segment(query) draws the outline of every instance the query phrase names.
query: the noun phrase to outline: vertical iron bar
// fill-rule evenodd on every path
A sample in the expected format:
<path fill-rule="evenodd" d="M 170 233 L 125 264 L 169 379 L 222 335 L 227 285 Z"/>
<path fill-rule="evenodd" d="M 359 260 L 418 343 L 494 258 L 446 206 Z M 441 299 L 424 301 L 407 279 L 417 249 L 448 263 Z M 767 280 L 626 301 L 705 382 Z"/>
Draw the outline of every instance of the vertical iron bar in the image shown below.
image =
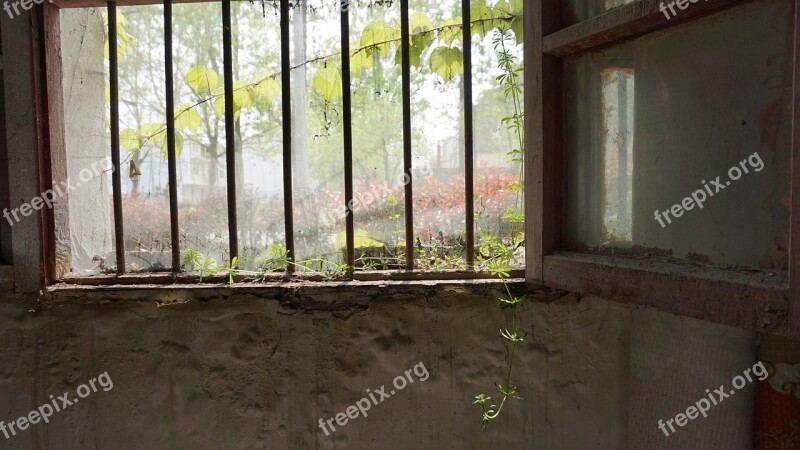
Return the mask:
<path fill-rule="evenodd" d="M 471 0 L 462 0 L 463 32 L 464 81 L 464 114 L 465 152 L 465 189 L 466 211 L 466 249 L 467 267 L 474 268 L 475 262 L 475 234 L 474 211 L 474 151 L 473 108 L 472 61 L 471 18 Z"/>
<path fill-rule="evenodd" d="M 166 123 L 168 158 L 169 186 L 170 221 L 172 248 L 172 272 L 179 272 L 181 268 L 178 203 L 177 180 L 177 165 L 175 121 L 173 49 L 173 25 L 172 0 L 164 0 L 164 26 L 165 48 L 165 77 L 166 99 Z"/>
<path fill-rule="evenodd" d="M 231 10 L 231 0 L 222 0 L 224 71 L 226 150 L 227 181 L 228 216 L 229 230 L 230 257 L 231 261 L 238 256 L 238 234 L 236 188 L 236 164 L 235 153 L 236 149 L 234 107 L 232 39 Z"/>
<path fill-rule="evenodd" d="M 293 203 L 292 144 L 292 117 L 291 94 L 291 69 L 289 0 L 280 0 L 281 34 L 282 93 L 282 118 L 283 140 L 283 174 L 286 247 L 290 263 L 296 261 L 295 253 L 294 234 Z M 294 264 L 289 264 L 287 270 L 292 273 L 295 268 Z"/>
<path fill-rule="evenodd" d="M 353 150 L 352 117 L 351 76 L 349 34 L 350 30 L 349 21 L 349 0 L 341 0 L 341 26 L 342 68 L 343 108 L 344 159 L 345 193 L 345 206 L 349 212 L 346 216 L 346 235 L 347 263 L 350 268 L 354 268 L 355 262 L 354 235 L 354 216 L 355 212 L 349 209 L 353 202 Z"/>
<path fill-rule="evenodd" d="M 111 158 L 114 169 L 112 174 L 113 208 L 115 231 L 116 261 L 116 271 L 119 276 L 125 273 L 125 255 L 121 187 L 120 146 L 119 111 L 118 51 L 117 32 L 117 17 L 116 0 L 108 0 L 107 5 L 108 23 L 110 90 L 110 124 Z"/>
<path fill-rule="evenodd" d="M 403 136 L 404 158 L 405 204 L 406 257 L 406 269 L 411 271 L 415 269 L 414 246 L 413 186 L 412 159 L 411 109 L 410 58 L 410 33 L 409 0 L 401 0 L 401 41 L 402 63 L 402 89 L 403 111 Z"/>

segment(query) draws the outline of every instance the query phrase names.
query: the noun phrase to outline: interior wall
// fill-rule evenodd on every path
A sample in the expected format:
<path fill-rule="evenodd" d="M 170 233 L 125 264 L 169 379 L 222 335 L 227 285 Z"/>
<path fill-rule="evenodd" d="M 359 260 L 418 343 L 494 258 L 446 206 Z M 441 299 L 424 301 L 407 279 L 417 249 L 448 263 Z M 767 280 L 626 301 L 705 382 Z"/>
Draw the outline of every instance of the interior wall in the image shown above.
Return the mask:
<path fill-rule="evenodd" d="M 728 369 L 742 370 L 752 364 L 752 334 L 658 312 L 645 312 L 602 300 L 538 294 L 521 312 L 521 328 L 530 334 L 517 350 L 514 379 L 523 400 L 509 402 L 502 418 L 483 431 L 474 397 L 503 379 L 505 353 L 499 331 L 504 321 L 493 292 L 483 287 L 427 289 L 424 296 L 373 286 L 366 297 L 354 303 L 342 302 L 342 290 L 333 287 L 289 300 L 227 294 L 205 301 L 192 300 L 191 291 L 172 290 L 107 294 L 106 301 L 95 302 L 80 294 L 56 303 L 38 303 L 34 297 L 4 297 L 0 303 L 0 359 L 7 362 L 0 369 L 0 419 L 7 423 L 48 401 L 50 395 L 60 395 L 107 371 L 115 386 L 107 392 L 101 391 L 8 440 L 0 434 L 0 447 L 17 449 L 82 448 L 302 449 L 323 448 L 384 449 L 486 449 L 669 448 L 651 417 L 667 417 L 695 402 L 702 388 L 725 382 Z M 328 437 L 318 426 L 318 420 L 331 418 L 384 384 L 390 389 L 393 378 L 422 362 L 430 375 L 429 380 L 415 382 Z M 716 424 L 747 423 L 753 415 L 745 395 L 713 412 L 715 419 L 680 431 L 702 442 L 725 431 L 727 448 L 745 448 L 751 443 L 748 430 L 734 431 Z M 702 337 L 704 351 L 687 351 L 686 343 Z M 712 352 L 722 364 L 708 364 Z"/>
<path fill-rule="evenodd" d="M 676 431 L 668 436 L 658 427 L 659 420 L 668 421 L 709 395 L 705 390 L 714 391 L 724 384 L 726 394 L 731 391 L 732 379 L 756 364 L 755 333 L 739 329 L 666 314 L 652 310 L 641 309 L 634 311 L 631 330 L 630 422 L 628 448 L 633 449 L 665 450 L 679 448 L 753 449 L 753 417 L 756 383 L 747 383 L 743 388 L 717 405 L 712 405 L 706 417 L 699 416 L 682 427 L 673 424 Z"/>

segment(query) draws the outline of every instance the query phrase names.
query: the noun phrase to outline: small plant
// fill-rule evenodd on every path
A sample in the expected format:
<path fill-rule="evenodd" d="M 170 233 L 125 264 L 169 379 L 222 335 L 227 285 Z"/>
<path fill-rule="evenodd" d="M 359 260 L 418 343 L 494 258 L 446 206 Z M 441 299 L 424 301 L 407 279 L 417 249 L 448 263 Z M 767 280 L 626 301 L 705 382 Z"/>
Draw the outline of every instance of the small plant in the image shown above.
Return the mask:
<path fill-rule="evenodd" d="M 202 283 L 204 276 L 217 274 L 219 270 L 216 262 L 211 256 L 204 256 L 194 249 L 188 249 L 184 257 L 184 265 L 191 271 L 195 271 L 199 273 L 199 282 Z"/>
<path fill-rule="evenodd" d="M 377 270 L 377 265 L 374 258 L 368 257 L 366 253 L 362 252 L 360 256 L 356 261 L 357 264 L 361 266 L 362 270 L 367 271 L 372 271 Z"/>
<path fill-rule="evenodd" d="M 272 244 L 268 250 L 268 257 L 261 260 L 255 280 L 257 282 L 263 282 L 267 281 L 267 275 L 278 272 L 286 272 L 291 264 L 289 252 L 282 244 Z"/>
<path fill-rule="evenodd" d="M 229 277 L 229 284 L 232 285 L 235 283 L 235 277 L 236 273 L 239 273 L 239 269 L 241 261 L 238 257 L 234 257 L 228 264 L 225 269 L 228 273 Z"/>
<path fill-rule="evenodd" d="M 350 269 L 346 262 L 340 260 L 335 263 L 330 263 L 322 270 L 322 274 L 323 280 L 327 282 L 334 281 L 344 275 L 350 272 Z"/>

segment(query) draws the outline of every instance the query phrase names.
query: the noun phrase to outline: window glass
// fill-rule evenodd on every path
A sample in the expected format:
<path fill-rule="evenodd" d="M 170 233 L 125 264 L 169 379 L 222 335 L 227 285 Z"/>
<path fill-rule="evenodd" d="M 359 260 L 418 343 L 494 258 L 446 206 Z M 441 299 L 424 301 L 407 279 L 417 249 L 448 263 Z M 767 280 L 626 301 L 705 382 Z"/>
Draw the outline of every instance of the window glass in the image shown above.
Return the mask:
<path fill-rule="evenodd" d="M 792 3 L 788 0 L 746 4 L 704 19 L 672 28 L 600 51 L 576 55 L 565 60 L 565 245 L 570 248 L 610 249 L 638 254 L 661 255 L 701 262 L 785 270 L 787 263 L 792 70 L 791 55 Z"/>

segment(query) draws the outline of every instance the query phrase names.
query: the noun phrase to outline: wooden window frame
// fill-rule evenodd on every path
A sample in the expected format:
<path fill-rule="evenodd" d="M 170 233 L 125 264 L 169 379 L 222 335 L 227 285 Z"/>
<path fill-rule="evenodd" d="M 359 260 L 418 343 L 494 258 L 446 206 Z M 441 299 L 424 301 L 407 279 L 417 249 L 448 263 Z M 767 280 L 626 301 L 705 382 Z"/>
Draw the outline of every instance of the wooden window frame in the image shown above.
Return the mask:
<path fill-rule="evenodd" d="M 0 217 L 0 292 L 13 291 L 14 287 L 14 276 L 13 267 L 10 265 L 12 261 L 11 232 L 12 227 L 4 217 Z M 9 208 L 9 184 L 8 157 L 6 141 L 5 117 L 6 115 L 4 107 L 0 107 L 0 215 L 7 208 Z M 0 69 L 0 105 L 5 105 L 3 79 L 3 73 Z M 0 67 L 2 67 L 2 56 L 0 56 Z"/>
<path fill-rule="evenodd" d="M 529 111 L 526 141 L 528 145 L 526 179 L 537 180 L 528 190 L 526 237 L 538 239 L 529 251 L 526 269 L 528 283 L 649 307 L 676 314 L 768 333 L 800 338 L 800 0 L 794 1 L 794 77 L 792 123 L 790 234 L 788 276 L 768 284 L 737 271 L 735 281 L 719 276 L 720 270 L 700 268 L 690 275 L 678 270 L 678 264 L 652 262 L 633 264 L 628 258 L 560 251 L 563 226 L 563 164 L 562 131 L 563 127 L 562 70 L 563 58 L 584 51 L 613 45 L 748 2 L 769 0 L 719 0 L 695 3 L 668 22 L 659 8 L 661 0 L 640 0 L 570 26 L 561 27 L 561 0 L 534 1 L 532 14 L 525 26 L 526 36 L 525 59 L 531 70 L 526 71 L 525 109 Z"/>
<path fill-rule="evenodd" d="M 9 186 L 8 157 L 6 141 L 5 115 L 5 109 L 3 106 L 0 110 L 0 214 L 9 207 Z M 0 218 L 0 265 L 8 264 L 12 261 L 11 240 L 11 226 L 5 218 Z M 2 84 L 3 76 L 2 70 L 0 70 L 0 105 L 5 105 L 4 94 L 4 88 Z M 2 61 L 2 56 L 0 56 L 0 61 Z"/>

